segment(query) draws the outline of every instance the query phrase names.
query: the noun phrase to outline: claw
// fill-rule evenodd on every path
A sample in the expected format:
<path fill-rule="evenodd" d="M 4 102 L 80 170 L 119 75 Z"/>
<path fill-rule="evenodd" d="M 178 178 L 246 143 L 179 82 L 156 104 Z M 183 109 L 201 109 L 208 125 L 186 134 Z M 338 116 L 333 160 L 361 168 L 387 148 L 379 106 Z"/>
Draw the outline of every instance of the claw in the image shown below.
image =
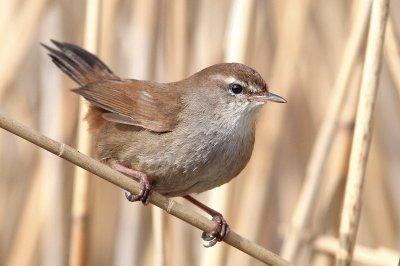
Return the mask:
<path fill-rule="evenodd" d="M 220 213 L 214 210 L 200 202 L 191 196 L 187 195 L 183 197 L 188 200 L 212 216 L 212 222 L 213 220 L 215 226 L 211 232 L 203 232 L 201 236 L 203 240 L 208 242 L 209 243 L 203 245 L 203 246 L 208 248 L 213 246 L 218 242 L 222 241 L 230 231 L 229 226 L 226 221 Z"/>
<path fill-rule="evenodd" d="M 139 194 L 135 195 L 129 192 L 125 192 L 125 195 L 128 201 L 132 202 L 137 201 L 141 201 L 144 205 L 148 205 L 150 199 L 152 188 L 152 186 L 150 182 L 150 177 L 144 173 L 132 169 L 124 166 L 119 163 L 115 161 L 111 161 L 110 164 L 112 168 L 124 174 L 134 178 L 139 179 L 140 189 L 140 190 Z"/>
<path fill-rule="evenodd" d="M 211 241 L 215 239 L 216 239 L 216 237 L 207 232 L 203 232 L 201 236 L 201 238 L 205 241 Z"/>
<path fill-rule="evenodd" d="M 218 241 L 217 239 L 214 239 L 210 241 L 209 240 L 208 244 L 203 244 L 204 247 L 207 248 L 214 246 Z"/>
<path fill-rule="evenodd" d="M 221 214 L 218 213 L 213 216 L 212 221 L 213 221 L 215 225 L 214 229 L 210 232 L 203 232 L 202 234 L 202 238 L 204 241 L 208 241 L 208 244 L 204 244 L 203 246 L 208 248 L 213 246 L 218 242 L 222 241 L 226 236 L 229 232 L 229 226 L 226 221 Z"/>
<path fill-rule="evenodd" d="M 128 201 L 133 202 L 137 201 L 141 201 L 144 205 L 148 205 L 148 204 L 150 200 L 151 191 L 152 191 L 150 183 L 145 181 L 141 179 L 140 182 L 140 190 L 139 194 L 135 195 L 129 192 L 125 192 L 125 195 Z"/>

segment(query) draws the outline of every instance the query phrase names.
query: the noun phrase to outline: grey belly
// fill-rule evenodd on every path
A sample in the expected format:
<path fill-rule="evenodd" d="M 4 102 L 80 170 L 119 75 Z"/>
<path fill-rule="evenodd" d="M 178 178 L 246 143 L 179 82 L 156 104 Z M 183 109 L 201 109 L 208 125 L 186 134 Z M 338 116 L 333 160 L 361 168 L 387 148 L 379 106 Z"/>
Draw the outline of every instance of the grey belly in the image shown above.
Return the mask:
<path fill-rule="evenodd" d="M 144 171 L 153 169 L 150 174 L 154 176 L 154 189 L 159 192 L 167 196 L 179 196 L 206 191 L 224 184 L 240 173 L 247 163 L 251 153 L 248 154 L 244 159 L 239 162 L 236 161 L 237 155 L 231 153 L 223 149 L 219 148 L 201 152 L 198 149 L 191 152 L 183 152 L 184 156 L 177 154 L 170 159 L 165 155 L 159 158 L 157 166 L 155 165 L 143 167 Z"/>
<path fill-rule="evenodd" d="M 159 135 L 143 130 L 133 131 L 111 125 L 107 125 L 106 131 L 109 136 L 111 131 L 118 131 L 118 138 L 111 139 L 100 137 L 101 141 L 96 143 L 99 159 L 113 159 L 128 167 L 146 174 L 150 176 L 155 190 L 167 196 L 178 196 L 202 192 L 221 185 L 229 181 L 241 171 L 247 163 L 250 157 L 253 145 L 254 136 L 249 138 L 250 142 L 243 148 L 243 138 L 226 140 L 215 134 L 202 134 L 198 132 L 193 136 L 172 136 L 166 134 L 188 134 L 177 131 Z M 239 148 L 233 146 L 239 144 Z"/>

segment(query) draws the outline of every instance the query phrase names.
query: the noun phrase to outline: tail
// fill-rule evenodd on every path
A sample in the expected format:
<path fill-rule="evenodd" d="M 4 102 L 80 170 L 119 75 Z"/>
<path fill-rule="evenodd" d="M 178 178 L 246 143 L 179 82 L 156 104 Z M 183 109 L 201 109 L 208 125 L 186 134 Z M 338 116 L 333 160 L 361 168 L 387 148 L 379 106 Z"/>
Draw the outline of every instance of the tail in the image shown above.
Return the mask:
<path fill-rule="evenodd" d="M 80 85 L 83 86 L 89 83 L 101 80 L 119 80 L 120 78 L 113 73 L 99 58 L 85 50 L 75 45 L 67 43 L 62 43 L 52 40 L 51 40 L 59 50 L 55 49 L 43 44 L 40 44 L 49 51 L 49 55 L 54 63 L 65 73 L 76 82 Z"/>

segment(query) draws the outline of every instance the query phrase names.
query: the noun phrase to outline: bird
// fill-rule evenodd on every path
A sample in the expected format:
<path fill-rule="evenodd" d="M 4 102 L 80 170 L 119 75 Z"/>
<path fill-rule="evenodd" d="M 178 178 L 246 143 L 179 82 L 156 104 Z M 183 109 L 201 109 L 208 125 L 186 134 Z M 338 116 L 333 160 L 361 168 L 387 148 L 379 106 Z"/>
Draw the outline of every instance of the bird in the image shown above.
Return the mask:
<path fill-rule="evenodd" d="M 182 196 L 209 214 L 215 225 L 213 231 L 201 233 L 203 240 L 208 242 L 203 246 L 210 247 L 223 240 L 230 230 L 229 226 L 222 214 L 198 201 L 191 195 L 206 191 L 225 184 L 238 175 L 247 164 L 251 156 L 255 139 L 255 129 L 257 114 L 263 105 L 268 102 L 286 103 L 285 98 L 270 92 L 268 86 L 260 74 L 251 67 L 238 63 L 221 63 L 210 66 L 182 80 L 168 83 L 159 83 L 153 81 L 121 78 L 112 72 L 109 67 L 96 56 L 76 45 L 52 40 L 55 48 L 42 44 L 57 67 L 78 84 L 72 91 L 86 99 L 90 104 L 85 118 L 89 126 L 88 130 L 93 142 L 96 158 L 116 170 L 138 181 L 140 185 L 140 193 L 136 195 L 126 193 L 127 200 L 148 204 L 153 190 L 168 197 Z"/>

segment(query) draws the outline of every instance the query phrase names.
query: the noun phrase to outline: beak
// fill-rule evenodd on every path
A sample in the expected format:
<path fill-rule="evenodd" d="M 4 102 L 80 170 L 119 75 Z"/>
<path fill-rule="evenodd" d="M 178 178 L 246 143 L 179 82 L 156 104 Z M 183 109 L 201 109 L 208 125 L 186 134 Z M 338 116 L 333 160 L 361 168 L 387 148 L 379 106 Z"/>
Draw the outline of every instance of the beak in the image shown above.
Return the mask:
<path fill-rule="evenodd" d="M 264 102 L 264 103 L 269 101 L 279 103 L 286 103 L 287 101 L 282 97 L 278 95 L 274 94 L 270 92 L 267 92 L 267 93 L 255 95 L 251 95 L 250 98 L 250 100 L 252 100 L 260 102 Z"/>

